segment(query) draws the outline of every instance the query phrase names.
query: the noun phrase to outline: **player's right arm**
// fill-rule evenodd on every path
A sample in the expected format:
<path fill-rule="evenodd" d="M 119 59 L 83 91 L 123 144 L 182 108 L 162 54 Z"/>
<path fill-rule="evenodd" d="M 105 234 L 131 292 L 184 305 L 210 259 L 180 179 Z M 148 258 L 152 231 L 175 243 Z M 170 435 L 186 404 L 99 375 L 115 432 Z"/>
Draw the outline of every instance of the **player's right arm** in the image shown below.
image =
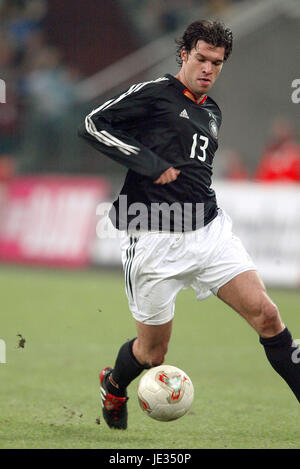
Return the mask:
<path fill-rule="evenodd" d="M 142 119 L 149 119 L 149 115 L 152 101 L 160 90 L 164 79 L 158 81 L 142 83 L 132 86 L 124 93 L 108 101 L 98 108 L 93 111 L 86 117 L 85 121 L 80 127 L 78 132 L 80 136 L 87 140 L 94 148 L 108 156 L 115 161 L 136 172 L 152 179 L 155 183 L 164 184 L 176 179 L 176 170 L 167 162 L 138 141 L 130 134 L 130 127 L 134 128 L 135 124 L 139 125 Z"/>

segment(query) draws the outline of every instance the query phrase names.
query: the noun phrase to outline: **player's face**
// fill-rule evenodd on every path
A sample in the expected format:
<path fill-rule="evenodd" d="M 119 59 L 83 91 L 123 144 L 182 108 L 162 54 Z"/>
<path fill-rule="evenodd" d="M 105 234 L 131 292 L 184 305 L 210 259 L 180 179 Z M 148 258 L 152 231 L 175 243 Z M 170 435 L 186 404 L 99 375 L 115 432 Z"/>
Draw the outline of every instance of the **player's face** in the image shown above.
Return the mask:
<path fill-rule="evenodd" d="M 222 69 L 223 65 L 225 49 L 224 47 L 216 47 L 209 44 L 202 40 L 199 40 L 194 48 L 189 52 L 182 50 L 181 55 L 183 63 L 182 62 L 182 67 L 179 73 L 179 78 L 188 88 L 198 98 L 206 94 L 216 81 Z"/>

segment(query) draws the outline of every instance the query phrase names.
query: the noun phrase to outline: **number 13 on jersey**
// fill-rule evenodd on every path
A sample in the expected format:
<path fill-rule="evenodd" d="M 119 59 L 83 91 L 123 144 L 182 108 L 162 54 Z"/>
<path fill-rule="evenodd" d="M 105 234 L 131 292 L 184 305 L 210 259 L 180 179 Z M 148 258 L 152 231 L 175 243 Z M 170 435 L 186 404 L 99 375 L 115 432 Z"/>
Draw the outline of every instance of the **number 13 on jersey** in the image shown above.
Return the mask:
<path fill-rule="evenodd" d="M 209 140 L 207 137 L 200 135 L 199 138 L 199 144 L 201 140 L 203 142 L 202 146 L 200 143 L 200 150 L 202 151 L 202 155 L 197 155 L 197 157 L 200 161 L 204 162 L 206 159 L 206 149 L 208 146 Z M 193 136 L 193 143 L 191 149 L 190 158 L 195 158 L 196 149 L 198 141 L 198 135 L 196 132 Z"/>

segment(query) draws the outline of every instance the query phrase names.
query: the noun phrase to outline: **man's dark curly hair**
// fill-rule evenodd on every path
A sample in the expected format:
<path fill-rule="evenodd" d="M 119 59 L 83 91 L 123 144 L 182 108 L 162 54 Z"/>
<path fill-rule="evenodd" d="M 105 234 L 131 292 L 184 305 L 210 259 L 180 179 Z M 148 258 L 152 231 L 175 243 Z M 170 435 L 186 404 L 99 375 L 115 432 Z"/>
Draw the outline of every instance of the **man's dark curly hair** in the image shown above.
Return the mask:
<path fill-rule="evenodd" d="M 182 38 L 176 40 L 177 46 L 177 53 L 176 58 L 177 62 L 180 66 L 182 65 L 181 50 L 184 49 L 189 52 L 194 48 L 199 40 L 202 40 L 216 47 L 225 47 L 224 61 L 226 61 L 231 53 L 232 49 L 232 44 L 233 38 L 232 31 L 222 23 L 217 21 L 200 20 L 192 23 L 187 27 L 182 37 Z"/>

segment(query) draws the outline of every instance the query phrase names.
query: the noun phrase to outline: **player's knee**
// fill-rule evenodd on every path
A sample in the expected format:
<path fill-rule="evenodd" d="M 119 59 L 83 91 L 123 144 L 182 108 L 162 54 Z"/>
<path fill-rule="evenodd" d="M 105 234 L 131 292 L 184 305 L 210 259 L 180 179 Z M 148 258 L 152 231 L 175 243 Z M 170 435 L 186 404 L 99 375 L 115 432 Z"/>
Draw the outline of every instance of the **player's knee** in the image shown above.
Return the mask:
<path fill-rule="evenodd" d="M 281 322 L 278 309 L 276 305 L 269 299 L 262 301 L 260 308 L 260 313 L 258 317 L 258 328 L 259 328 L 258 332 L 263 335 L 271 333 L 269 334 L 277 333 L 277 329 L 280 328 Z"/>

